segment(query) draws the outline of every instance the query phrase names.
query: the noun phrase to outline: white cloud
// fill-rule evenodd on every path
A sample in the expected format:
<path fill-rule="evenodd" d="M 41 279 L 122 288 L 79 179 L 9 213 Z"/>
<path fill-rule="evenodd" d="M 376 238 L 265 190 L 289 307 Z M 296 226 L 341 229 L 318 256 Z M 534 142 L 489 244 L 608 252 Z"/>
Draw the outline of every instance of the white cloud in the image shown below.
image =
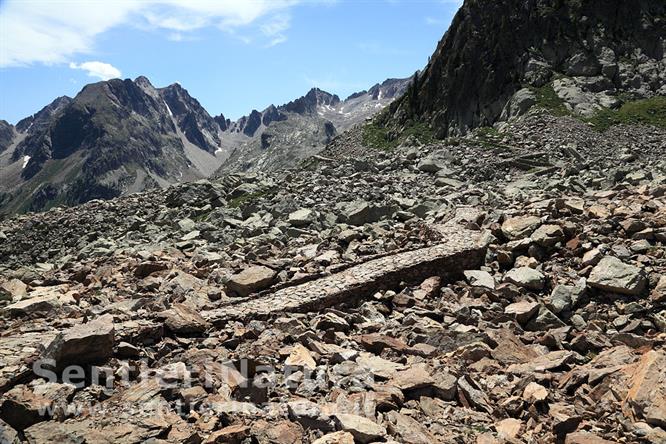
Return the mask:
<path fill-rule="evenodd" d="M 211 26 L 230 32 L 248 26 L 265 17 L 272 17 L 258 30 L 273 44 L 286 39 L 285 32 L 289 26 L 288 9 L 306 0 L 117 0 L 106 2 L 94 2 L 86 0 L 6 0 L 0 4 L 0 67 L 21 66 L 37 63 L 53 64 L 67 62 L 75 55 L 94 53 L 96 36 L 118 26 L 124 25 L 169 31 L 168 38 L 178 34 L 185 38 L 185 33 Z M 314 0 L 314 2 L 327 3 L 331 0 Z"/>
<path fill-rule="evenodd" d="M 69 66 L 71 69 L 75 69 L 87 71 L 88 75 L 92 77 L 97 77 L 103 80 L 108 80 L 114 78 L 120 78 L 122 74 L 117 68 L 107 63 L 96 61 L 89 61 L 79 64 L 71 62 Z"/>
<path fill-rule="evenodd" d="M 270 47 L 284 42 L 288 39 L 285 33 L 290 27 L 290 16 L 284 13 L 273 16 L 270 20 L 262 24 L 260 28 L 263 34 L 271 39 L 268 45 Z"/>

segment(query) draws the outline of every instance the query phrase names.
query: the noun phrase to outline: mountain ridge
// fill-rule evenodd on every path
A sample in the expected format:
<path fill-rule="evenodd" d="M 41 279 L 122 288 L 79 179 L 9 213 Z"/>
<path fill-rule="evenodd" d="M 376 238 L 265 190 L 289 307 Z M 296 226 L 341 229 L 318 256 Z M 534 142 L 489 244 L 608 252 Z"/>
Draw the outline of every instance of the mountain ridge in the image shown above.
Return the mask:
<path fill-rule="evenodd" d="M 6 213 L 43 210 L 55 205 L 73 205 L 97 198 L 107 199 L 128 193 L 206 177 L 215 173 L 231 155 L 243 157 L 243 162 L 232 163 L 227 169 L 242 168 L 255 157 L 253 147 L 281 146 L 277 150 L 289 151 L 300 145 L 307 145 L 308 149 L 293 155 L 278 155 L 270 164 L 272 168 L 293 167 L 304 157 L 319 150 L 339 132 L 347 129 L 351 120 L 360 121 L 377 111 L 377 107 L 364 108 L 358 104 L 366 99 L 385 105 L 389 101 L 369 97 L 367 92 L 358 93 L 353 100 L 357 102 L 352 114 L 345 116 L 335 108 L 344 102 L 335 95 L 314 87 L 301 97 L 279 106 L 270 105 L 261 112 L 255 110 L 233 122 L 222 115 L 212 116 L 178 82 L 157 89 L 146 76 L 140 76 L 135 79 L 115 79 L 88 84 L 73 98 L 65 96 L 59 97 L 32 115 L 13 125 L 0 121 L 0 211 Z M 283 135 L 280 131 L 290 131 L 298 126 L 298 138 Z"/>

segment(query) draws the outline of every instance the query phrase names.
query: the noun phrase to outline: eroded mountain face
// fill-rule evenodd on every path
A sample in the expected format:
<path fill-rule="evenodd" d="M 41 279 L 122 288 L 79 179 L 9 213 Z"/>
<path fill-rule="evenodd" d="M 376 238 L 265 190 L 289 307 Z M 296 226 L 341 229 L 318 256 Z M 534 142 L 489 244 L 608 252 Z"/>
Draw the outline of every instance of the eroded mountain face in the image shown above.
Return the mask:
<path fill-rule="evenodd" d="M 58 204 L 71 205 L 98 198 L 111 198 L 124 194 L 180 181 L 206 177 L 224 160 L 227 153 L 220 145 L 220 130 L 216 122 L 183 88 L 176 84 L 160 89 L 153 87 L 144 76 L 133 81 L 116 79 L 88 85 L 74 98 L 59 98 L 36 114 L 18 123 L 11 143 L 3 151 L 1 161 L 3 212 L 40 210 Z"/>
<path fill-rule="evenodd" d="M 411 93 L 392 106 L 383 123 L 391 127 L 399 127 L 410 121 L 426 122 L 441 136 L 462 134 L 475 127 L 488 126 L 525 112 L 535 103 L 555 100 L 566 110 L 587 117 L 602 108 L 617 107 L 624 101 L 666 95 L 666 69 L 665 48 L 666 26 L 666 4 L 660 0 L 641 0 L 633 2 L 597 0 L 575 1 L 549 0 L 512 0 L 508 2 L 493 2 L 469 0 L 462 6 Z"/>

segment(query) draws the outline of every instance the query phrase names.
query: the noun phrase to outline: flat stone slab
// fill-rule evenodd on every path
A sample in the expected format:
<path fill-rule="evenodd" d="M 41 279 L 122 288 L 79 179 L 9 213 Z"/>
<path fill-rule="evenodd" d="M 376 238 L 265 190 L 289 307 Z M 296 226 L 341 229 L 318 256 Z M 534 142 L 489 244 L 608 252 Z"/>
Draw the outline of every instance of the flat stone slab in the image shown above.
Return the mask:
<path fill-rule="evenodd" d="M 417 282 L 431 276 L 458 277 L 466 270 L 478 268 L 483 262 L 487 247 L 480 242 L 480 233 L 475 231 L 459 229 L 445 237 L 441 243 L 431 247 L 400 253 L 368 261 L 332 275 L 291 287 L 283 288 L 272 293 L 255 299 L 202 313 L 207 320 L 218 326 L 232 320 L 265 319 L 274 314 L 289 312 L 301 312 L 316 311 L 345 302 L 354 302 L 380 291 L 396 287 L 401 281 L 410 282 Z"/>
<path fill-rule="evenodd" d="M 20 382 L 24 378 L 29 379 L 32 374 L 32 362 L 39 358 L 40 354 L 48 344 L 56 335 L 56 331 L 42 331 L 38 332 L 15 333 L 9 336 L 0 336 L 0 394 L 4 392 Z"/>

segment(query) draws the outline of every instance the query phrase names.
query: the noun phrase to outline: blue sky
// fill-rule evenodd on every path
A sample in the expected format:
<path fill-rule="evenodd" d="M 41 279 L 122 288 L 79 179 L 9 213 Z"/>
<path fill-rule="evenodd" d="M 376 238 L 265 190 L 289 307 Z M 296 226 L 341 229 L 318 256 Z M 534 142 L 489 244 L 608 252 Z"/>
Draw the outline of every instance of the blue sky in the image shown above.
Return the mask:
<path fill-rule="evenodd" d="M 254 108 L 262 109 L 272 103 L 281 104 L 302 95 L 314 85 L 343 97 L 391 77 L 407 77 L 425 65 L 461 3 L 457 0 L 118 0 L 100 2 L 73 0 L 0 0 L 0 118 L 13 123 L 34 113 L 58 96 L 74 96 L 85 84 L 112 77 L 133 78 L 144 74 L 158 88 L 179 81 L 213 116 L 222 113 L 234 120 Z"/>

